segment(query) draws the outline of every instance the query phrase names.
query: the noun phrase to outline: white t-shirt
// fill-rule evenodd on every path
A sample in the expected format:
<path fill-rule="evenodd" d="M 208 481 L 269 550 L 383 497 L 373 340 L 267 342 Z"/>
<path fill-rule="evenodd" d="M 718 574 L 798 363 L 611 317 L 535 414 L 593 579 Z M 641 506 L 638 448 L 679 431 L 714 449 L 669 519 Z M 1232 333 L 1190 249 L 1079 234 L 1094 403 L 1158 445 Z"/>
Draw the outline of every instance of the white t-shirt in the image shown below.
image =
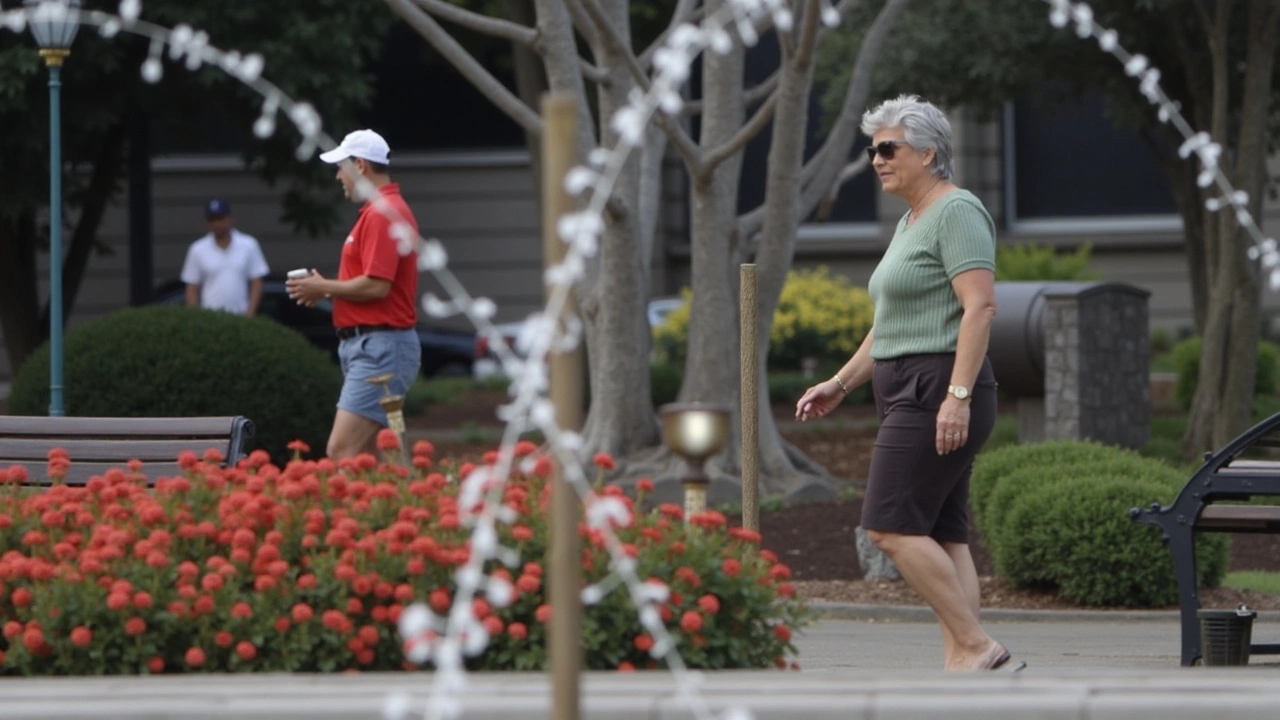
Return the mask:
<path fill-rule="evenodd" d="M 205 308 L 243 314 L 249 307 L 248 281 L 268 275 L 269 269 L 258 243 L 254 237 L 232 229 L 230 242 L 225 249 L 219 246 L 211 233 L 195 241 L 188 250 L 180 277 L 185 284 L 200 286 L 200 305 Z"/>

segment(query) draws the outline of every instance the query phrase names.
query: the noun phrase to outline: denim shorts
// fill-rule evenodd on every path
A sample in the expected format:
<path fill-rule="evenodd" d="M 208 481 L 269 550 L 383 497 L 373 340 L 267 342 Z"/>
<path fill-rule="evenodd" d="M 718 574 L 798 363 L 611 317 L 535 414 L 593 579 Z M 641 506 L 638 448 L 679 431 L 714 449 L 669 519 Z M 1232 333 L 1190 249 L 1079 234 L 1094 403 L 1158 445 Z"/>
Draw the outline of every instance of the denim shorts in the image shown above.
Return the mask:
<path fill-rule="evenodd" d="M 390 394 L 404 396 L 418 374 L 421 360 L 421 342 L 414 328 L 405 330 L 373 332 L 343 340 L 339 343 L 338 354 L 344 381 L 337 407 L 367 418 L 384 426 L 388 424 L 386 414 L 378 400 L 384 396 L 384 385 L 367 382 L 368 378 L 389 373 L 395 376 L 390 383 Z"/>

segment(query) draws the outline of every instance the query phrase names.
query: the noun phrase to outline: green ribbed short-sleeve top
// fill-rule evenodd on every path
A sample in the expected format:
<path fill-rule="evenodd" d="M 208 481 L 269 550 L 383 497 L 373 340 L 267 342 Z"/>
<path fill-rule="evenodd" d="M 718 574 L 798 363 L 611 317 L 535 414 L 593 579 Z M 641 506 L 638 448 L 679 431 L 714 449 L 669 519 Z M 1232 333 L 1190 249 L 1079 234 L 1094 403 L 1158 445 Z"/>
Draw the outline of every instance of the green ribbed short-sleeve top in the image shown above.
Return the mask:
<path fill-rule="evenodd" d="M 976 268 L 995 269 L 995 230 L 993 221 L 978 198 L 968 191 L 958 189 L 946 193 L 925 210 L 916 221 L 908 225 L 906 214 L 900 221 L 888 248 L 869 280 L 868 289 L 875 306 L 872 358 L 886 359 L 915 354 L 954 352 L 963 310 L 950 282 L 959 273 Z"/>

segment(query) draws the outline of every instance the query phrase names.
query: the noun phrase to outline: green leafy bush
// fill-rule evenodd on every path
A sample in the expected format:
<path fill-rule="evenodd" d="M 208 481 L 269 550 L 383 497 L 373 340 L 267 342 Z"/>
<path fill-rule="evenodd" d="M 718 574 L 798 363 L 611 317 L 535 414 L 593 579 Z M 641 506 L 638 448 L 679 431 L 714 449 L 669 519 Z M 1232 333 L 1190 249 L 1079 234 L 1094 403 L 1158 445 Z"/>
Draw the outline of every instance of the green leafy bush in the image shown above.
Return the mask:
<path fill-rule="evenodd" d="M 1130 520 L 1129 508 L 1171 501 L 1188 479 L 1185 471 L 1126 450 L 1093 442 L 1053 441 L 1000 448 L 978 456 L 971 485 L 971 505 L 976 523 L 990 548 L 997 573 L 1016 586 L 1056 590 L 1066 599 L 1089 605 L 1165 606 L 1177 599 L 1170 553 L 1153 529 Z M 1212 587 L 1221 581 L 1228 563 L 1229 537 L 1218 533 L 1198 536 L 1197 561 L 1201 586 Z"/>
<path fill-rule="evenodd" d="M 272 321 L 186 307 L 154 306 L 125 309 L 69 329 L 64 344 L 64 402 L 66 414 L 73 416 L 158 417 L 245 415 L 257 425 L 251 447 L 268 449 L 282 459 L 288 442 L 298 438 L 319 449 L 325 446 L 341 384 L 341 373 L 326 354 L 308 343 L 300 334 Z M 11 414 L 47 415 L 50 356 L 47 344 L 38 349 L 15 376 L 8 408 Z"/>
<path fill-rule="evenodd" d="M 811 357 L 823 362 L 835 360 L 842 363 L 856 351 L 872 326 L 874 309 L 866 290 L 852 285 L 848 278 L 830 274 L 825 266 L 812 270 L 790 271 L 774 315 L 769 341 L 768 365 L 771 370 L 798 370 L 802 368 L 802 358 Z M 683 365 L 686 352 L 692 294 L 687 289 L 681 293 L 686 303 L 669 314 L 663 324 L 655 329 L 654 348 L 659 360 Z"/>
<path fill-rule="evenodd" d="M 671 362 L 658 361 L 650 364 L 651 396 L 654 407 L 676 402 L 683 379 L 683 364 L 678 364 Z"/>
<path fill-rule="evenodd" d="M 1007 579 L 1016 585 L 1055 589 L 1067 600 L 1091 606 L 1161 607 L 1177 603 L 1177 592 L 1170 551 L 1161 543 L 1159 529 L 1131 521 L 1127 514 L 1128 508 L 1147 504 L 1156 498 L 1171 499 L 1168 488 L 1159 482 L 1135 480 L 1125 475 L 1109 474 L 1081 478 L 1076 482 L 1056 487 L 1044 486 L 1017 499 L 1009 510 L 1000 553 Z M 1229 549 L 1227 535 L 1204 534 L 1197 537 L 1198 581 L 1201 587 L 1217 587 L 1225 573 Z"/>
<path fill-rule="evenodd" d="M 1180 407 L 1185 410 L 1190 408 L 1198 383 L 1199 364 L 1202 347 L 1202 337 L 1192 336 L 1174 346 L 1171 352 L 1176 374 L 1174 397 Z M 1254 394 L 1260 396 L 1271 396 L 1276 394 L 1278 378 L 1280 378 L 1280 349 L 1275 344 L 1262 340 L 1258 345 L 1257 352 Z"/>
<path fill-rule="evenodd" d="M 1073 252 L 1058 253 L 1051 245 L 1038 245 L 1027 243 L 1001 245 L 997 246 L 996 281 L 1073 281 L 1098 279 L 1099 275 L 1087 269 L 1091 253 L 1091 243 L 1085 242 Z"/>

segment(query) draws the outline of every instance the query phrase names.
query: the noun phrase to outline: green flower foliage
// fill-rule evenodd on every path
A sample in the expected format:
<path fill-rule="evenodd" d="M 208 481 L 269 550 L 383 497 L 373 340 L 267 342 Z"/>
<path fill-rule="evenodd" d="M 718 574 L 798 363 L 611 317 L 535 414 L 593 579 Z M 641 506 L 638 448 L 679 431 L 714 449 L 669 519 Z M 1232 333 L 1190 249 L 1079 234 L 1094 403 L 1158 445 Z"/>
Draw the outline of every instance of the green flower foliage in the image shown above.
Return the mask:
<path fill-rule="evenodd" d="M 341 375 L 326 353 L 313 347 L 301 335 L 270 320 L 185 307 L 153 306 L 122 310 L 69 329 L 64 344 L 64 404 L 68 416 L 163 417 L 245 415 L 257 425 L 252 447 L 269 448 L 282 458 L 286 443 L 299 438 L 316 448 L 324 448 L 341 384 Z M 8 412 L 20 415 L 44 415 L 48 412 L 50 355 L 47 343 L 39 349 L 14 377 Z"/>
<path fill-rule="evenodd" d="M 875 309 L 865 289 L 854 286 L 848 278 L 832 274 L 823 266 L 813 270 L 794 270 L 789 272 L 774 314 L 769 343 L 768 363 L 771 370 L 800 370 L 803 358 L 812 357 L 821 361 L 836 358 L 843 360 L 855 352 L 871 328 Z M 663 325 L 655 330 L 655 351 L 660 360 L 683 365 L 686 352 L 692 293 L 686 288 L 682 293 L 685 303 L 668 315 Z"/>

